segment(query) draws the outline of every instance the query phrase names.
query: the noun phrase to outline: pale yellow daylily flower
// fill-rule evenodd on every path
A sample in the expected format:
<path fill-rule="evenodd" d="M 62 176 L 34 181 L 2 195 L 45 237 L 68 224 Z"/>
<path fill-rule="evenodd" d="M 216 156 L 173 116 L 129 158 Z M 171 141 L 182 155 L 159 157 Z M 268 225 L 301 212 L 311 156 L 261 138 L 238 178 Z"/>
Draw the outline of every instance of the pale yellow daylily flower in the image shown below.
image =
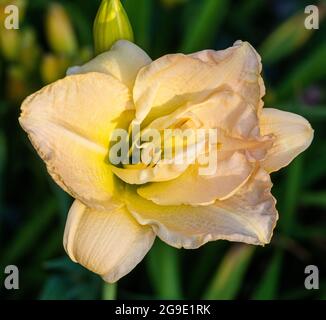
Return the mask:
<path fill-rule="evenodd" d="M 259 56 L 249 43 L 238 41 L 231 48 L 221 51 L 207 50 L 190 55 L 176 54 L 167 55 L 153 62 L 138 46 L 124 40 L 116 43 L 109 52 L 105 52 L 83 66 L 69 69 L 67 77 L 44 88 L 26 99 L 23 104 L 20 122 L 53 178 L 63 189 L 76 199 L 69 213 L 64 238 L 64 246 L 71 259 L 102 276 L 107 282 L 115 282 L 134 268 L 143 259 L 157 236 L 173 247 L 191 249 L 200 247 L 206 242 L 220 239 L 263 245 L 270 242 L 278 216 L 271 190 L 272 185 L 269 174 L 285 166 L 310 145 L 313 137 L 313 131 L 309 123 L 300 116 L 275 109 L 263 108 L 264 84 L 260 75 L 262 67 Z M 200 175 L 198 162 L 177 166 L 160 162 L 149 165 L 137 164 L 117 167 L 109 163 L 108 155 L 111 135 L 116 127 L 129 130 L 131 123 L 140 124 L 143 131 L 150 128 L 162 130 L 170 127 L 216 129 L 219 134 L 217 171 L 211 175 Z"/>

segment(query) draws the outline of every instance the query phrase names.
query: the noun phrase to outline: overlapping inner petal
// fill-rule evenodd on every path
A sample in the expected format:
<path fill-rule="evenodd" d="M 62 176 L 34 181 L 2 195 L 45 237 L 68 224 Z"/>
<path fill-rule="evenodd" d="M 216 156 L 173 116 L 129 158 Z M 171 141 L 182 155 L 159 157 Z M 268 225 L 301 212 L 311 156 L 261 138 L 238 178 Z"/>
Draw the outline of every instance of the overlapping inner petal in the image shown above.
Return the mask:
<path fill-rule="evenodd" d="M 268 149 L 272 144 L 272 136 L 261 137 L 258 118 L 263 104 L 261 100 L 265 90 L 260 74 L 261 70 L 260 57 L 248 43 L 237 42 L 232 48 L 222 51 L 204 51 L 188 56 L 178 54 L 165 56 L 142 69 L 137 76 L 133 93 L 136 112 L 136 118 L 133 122 L 140 125 L 142 132 L 149 130 L 158 130 L 163 138 L 163 131 L 170 129 L 180 129 L 182 133 L 189 129 L 195 130 L 215 130 L 218 140 L 214 142 L 204 140 L 193 143 L 197 150 L 193 154 L 192 162 L 179 165 L 167 164 L 161 159 L 147 166 L 132 165 L 112 169 L 115 174 L 126 183 L 139 185 L 138 194 L 161 205 L 177 205 L 181 204 L 206 205 L 215 201 L 228 198 L 249 179 L 256 166 L 256 162 L 264 159 Z M 216 170 L 208 176 L 201 176 L 198 157 L 213 151 L 217 151 Z M 186 191 L 191 183 L 192 192 Z"/>

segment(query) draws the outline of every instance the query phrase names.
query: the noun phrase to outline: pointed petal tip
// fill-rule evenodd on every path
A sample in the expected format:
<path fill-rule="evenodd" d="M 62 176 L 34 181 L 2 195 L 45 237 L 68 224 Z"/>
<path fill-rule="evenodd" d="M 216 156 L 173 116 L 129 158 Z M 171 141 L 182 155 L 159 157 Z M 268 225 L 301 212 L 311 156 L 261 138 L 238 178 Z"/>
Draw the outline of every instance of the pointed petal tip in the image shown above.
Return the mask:
<path fill-rule="evenodd" d="M 266 159 L 262 162 L 262 166 L 270 173 L 277 171 L 285 167 L 291 163 L 293 159 L 303 152 L 308 149 L 312 142 L 314 137 L 314 131 L 308 120 L 301 116 L 293 113 L 271 108 L 264 108 L 261 119 L 261 131 L 263 135 L 268 134 L 273 134 L 275 138 L 274 144 L 268 152 Z"/>
<path fill-rule="evenodd" d="M 239 47 L 237 48 L 241 49 L 245 51 L 248 50 L 252 51 L 253 50 L 255 51 L 251 44 L 249 42 L 240 40 L 236 40 L 238 41 L 234 42 L 233 47 Z"/>

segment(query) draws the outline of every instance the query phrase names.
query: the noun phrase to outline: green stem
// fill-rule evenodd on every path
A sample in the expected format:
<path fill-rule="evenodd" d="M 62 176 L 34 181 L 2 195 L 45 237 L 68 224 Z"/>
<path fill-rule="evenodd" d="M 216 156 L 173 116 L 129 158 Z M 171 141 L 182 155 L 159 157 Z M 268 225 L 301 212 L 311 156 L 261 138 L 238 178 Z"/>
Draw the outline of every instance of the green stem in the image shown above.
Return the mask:
<path fill-rule="evenodd" d="M 117 286 L 116 282 L 115 284 L 104 283 L 103 287 L 102 296 L 102 300 L 116 300 L 117 298 Z"/>
<path fill-rule="evenodd" d="M 323 192 L 307 193 L 303 194 L 301 198 L 301 203 L 306 206 L 314 206 L 324 208 L 326 208 L 326 191 L 321 191 Z"/>

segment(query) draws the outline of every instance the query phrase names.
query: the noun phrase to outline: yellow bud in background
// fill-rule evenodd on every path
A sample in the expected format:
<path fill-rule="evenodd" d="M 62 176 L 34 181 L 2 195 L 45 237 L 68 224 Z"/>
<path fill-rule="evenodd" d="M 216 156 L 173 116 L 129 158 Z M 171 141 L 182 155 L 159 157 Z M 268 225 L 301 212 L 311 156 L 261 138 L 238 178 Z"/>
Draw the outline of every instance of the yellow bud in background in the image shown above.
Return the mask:
<path fill-rule="evenodd" d="M 19 54 L 20 48 L 21 35 L 21 31 L 12 29 L 13 30 L 8 30 L 4 28 L 3 28 L 0 33 L 0 49 L 1 53 L 5 59 L 11 61 L 16 60 Z"/>
<path fill-rule="evenodd" d="M 94 42 L 96 55 L 106 51 L 110 49 L 115 42 L 122 39 L 131 41 L 132 43 L 134 40 L 133 31 L 127 15 L 120 1 L 121 0 L 103 0 L 97 14 L 94 24 Z"/>
<path fill-rule="evenodd" d="M 49 8 L 46 19 L 46 32 L 48 41 L 50 46 L 54 52 L 58 54 L 71 55 L 76 54 L 78 46 L 76 36 L 69 18 L 63 6 L 56 3 L 52 3 Z"/>

